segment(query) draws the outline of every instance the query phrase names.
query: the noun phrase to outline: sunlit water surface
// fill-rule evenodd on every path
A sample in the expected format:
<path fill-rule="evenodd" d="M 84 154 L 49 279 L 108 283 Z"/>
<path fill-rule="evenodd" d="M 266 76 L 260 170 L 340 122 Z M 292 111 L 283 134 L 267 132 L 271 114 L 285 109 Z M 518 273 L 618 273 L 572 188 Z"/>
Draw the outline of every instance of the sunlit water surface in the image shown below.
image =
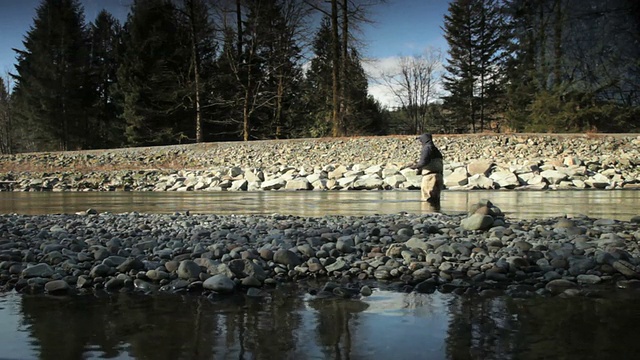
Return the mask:
<path fill-rule="evenodd" d="M 308 191 L 296 192 L 286 191 L 260 191 L 256 192 L 0 192 L 0 213 L 40 214 L 55 213 L 73 213 L 93 208 L 100 212 L 120 213 L 133 211 L 149 213 L 168 213 L 189 211 L 193 213 L 237 214 L 289 214 L 303 216 L 322 216 L 330 214 L 353 215 L 391 214 L 402 212 L 421 214 L 435 211 L 428 203 L 420 201 L 420 193 L 416 191 L 328 191 L 324 192 Z M 447 191 L 443 192 L 440 213 L 458 213 L 466 211 L 469 205 L 483 199 L 489 199 L 505 213 L 512 218 L 535 218 L 581 214 L 596 218 L 612 218 L 620 220 L 628 220 L 633 216 L 640 214 L 640 191 L 630 190 L 590 191 Z"/>

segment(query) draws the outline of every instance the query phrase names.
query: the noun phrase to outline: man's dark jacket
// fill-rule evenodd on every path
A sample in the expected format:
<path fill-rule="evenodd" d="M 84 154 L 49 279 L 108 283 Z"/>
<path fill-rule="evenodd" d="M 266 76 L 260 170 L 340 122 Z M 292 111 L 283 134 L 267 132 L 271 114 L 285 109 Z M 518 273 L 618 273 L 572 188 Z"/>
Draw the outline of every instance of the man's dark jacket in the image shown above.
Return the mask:
<path fill-rule="evenodd" d="M 442 154 L 434 144 L 432 140 L 432 135 L 428 133 L 424 133 L 418 138 L 422 144 L 421 154 L 418 162 L 412 167 L 416 169 L 421 169 L 428 165 L 433 159 L 443 158 Z"/>

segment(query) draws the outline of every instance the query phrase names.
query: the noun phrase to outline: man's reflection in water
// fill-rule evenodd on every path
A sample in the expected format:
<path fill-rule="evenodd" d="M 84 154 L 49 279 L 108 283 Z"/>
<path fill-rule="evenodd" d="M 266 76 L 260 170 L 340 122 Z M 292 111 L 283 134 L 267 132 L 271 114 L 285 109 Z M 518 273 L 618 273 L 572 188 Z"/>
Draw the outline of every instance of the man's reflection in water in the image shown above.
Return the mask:
<path fill-rule="evenodd" d="M 421 206 L 421 209 L 422 213 L 439 213 L 441 209 L 440 202 L 441 201 L 434 202 L 422 201 L 420 202 Z"/>
<path fill-rule="evenodd" d="M 310 302 L 310 306 L 315 309 L 318 323 L 317 332 L 319 342 L 328 358 L 337 359 L 350 359 L 355 349 L 355 344 L 351 344 L 354 337 L 353 331 L 357 332 L 358 318 L 358 314 L 368 308 L 368 304 L 359 300 L 333 299 L 318 299 Z"/>

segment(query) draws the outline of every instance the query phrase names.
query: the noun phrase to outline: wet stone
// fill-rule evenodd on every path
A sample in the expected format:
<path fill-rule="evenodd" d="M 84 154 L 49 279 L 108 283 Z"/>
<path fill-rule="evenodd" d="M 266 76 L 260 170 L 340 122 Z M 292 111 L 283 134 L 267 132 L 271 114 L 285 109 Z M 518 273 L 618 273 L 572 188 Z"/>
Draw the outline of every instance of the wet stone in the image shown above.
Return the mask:
<path fill-rule="evenodd" d="M 44 287 L 45 291 L 50 294 L 62 294 L 67 293 L 70 289 L 71 288 L 68 283 L 63 280 L 53 280 L 48 282 L 44 285 Z"/>

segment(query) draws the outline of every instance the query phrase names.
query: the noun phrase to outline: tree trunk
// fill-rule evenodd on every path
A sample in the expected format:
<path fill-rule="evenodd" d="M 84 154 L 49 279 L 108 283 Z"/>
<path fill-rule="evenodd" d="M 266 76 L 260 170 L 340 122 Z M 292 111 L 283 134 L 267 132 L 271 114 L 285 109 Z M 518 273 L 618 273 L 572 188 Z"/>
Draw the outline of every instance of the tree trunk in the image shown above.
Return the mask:
<path fill-rule="evenodd" d="M 237 18 L 236 16 L 237 26 L 237 57 L 239 64 L 242 54 L 242 47 L 243 43 L 242 39 L 243 35 L 242 23 L 241 0 L 236 0 L 236 12 Z"/>
<path fill-rule="evenodd" d="M 340 103 L 339 124 L 341 132 L 344 132 L 345 128 L 344 119 L 346 114 L 348 113 L 349 95 L 347 90 L 348 88 L 348 65 L 349 61 L 348 54 L 348 39 L 349 33 L 348 0 L 342 0 L 342 27 L 341 56 L 340 81 L 341 85 L 340 90 Z"/>
<path fill-rule="evenodd" d="M 562 0 L 556 0 L 555 4 L 556 8 L 555 20 L 554 27 L 554 66 L 553 70 L 554 76 L 554 84 L 558 86 L 561 82 L 561 78 L 562 50 L 562 33 L 563 23 Z"/>
<path fill-rule="evenodd" d="M 196 43 L 195 18 L 195 16 L 193 0 L 189 1 L 190 21 L 192 66 L 194 71 L 194 78 L 195 92 L 194 96 L 195 100 L 195 109 L 196 131 L 196 142 L 203 142 L 203 137 L 201 113 L 200 100 L 200 84 L 199 61 L 199 54 Z"/>
<path fill-rule="evenodd" d="M 283 79 L 285 75 L 281 74 L 278 79 L 277 93 L 276 100 L 276 110 L 274 115 L 276 128 L 275 129 L 275 138 L 278 139 L 281 137 L 282 118 L 282 114 L 284 90 L 284 81 Z"/>
<path fill-rule="evenodd" d="M 332 39 L 332 116 L 332 136 L 337 137 L 341 135 L 340 128 L 339 96 L 340 92 L 339 79 L 340 57 L 340 47 L 338 31 L 338 11 L 337 0 L 331 0 L 331 17 Z"/>
<path fill-rule="evenodd" d="M 250 130 L 249 132 L 250 124 L 249 120 L 250 118 L 250 107 L 251 95 L 250 86 L 246 87 L 244 100 L 243 107 L 243 141 L 249 141 L 249 136 Z"/>

